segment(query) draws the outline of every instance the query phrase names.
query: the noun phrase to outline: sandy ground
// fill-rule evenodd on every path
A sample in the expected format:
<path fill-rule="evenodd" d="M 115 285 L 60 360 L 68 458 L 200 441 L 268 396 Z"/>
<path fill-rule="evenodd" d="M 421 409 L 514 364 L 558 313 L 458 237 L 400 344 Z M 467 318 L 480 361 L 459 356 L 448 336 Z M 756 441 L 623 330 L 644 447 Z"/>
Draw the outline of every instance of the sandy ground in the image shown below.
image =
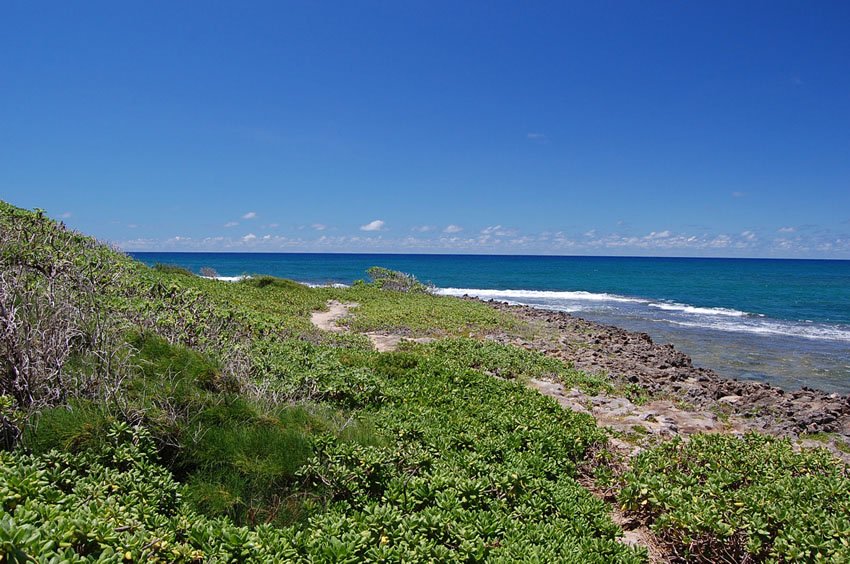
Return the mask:
<path fill-rule="evenodd" d="M 341 332 L 347 329 L 338 325 L 337 321 L 347 316 L 350 309 L 358 306 L 357 302 L 351 302 L 343 303 L 335 300 L 331 300 L 327 302 L 328 311 L 316 311 L 311 314 L 311 322 L 318 328 L 325 331 L 336 332 Z"/>
<path fill-rule="evenodd" d="M 357 302 L 341 302 L 331 299 L 327 304 L 329 310 L 313 312 L 311 316 L 311 322 L 318 328 L 325 331 L 336 332 L 348 331 L 346 327 L 338 323 L 348 316 L 350 310 L 358 306 Z M 418 338 L 411 338 L 397 334 L 385 332 L 368 332 L 364 333 L 370 340 L 377 351 L 386 352 L 396 350 L 401 342 L 405 340 L 423 343 L 434 340 L 426 337 Z"/>

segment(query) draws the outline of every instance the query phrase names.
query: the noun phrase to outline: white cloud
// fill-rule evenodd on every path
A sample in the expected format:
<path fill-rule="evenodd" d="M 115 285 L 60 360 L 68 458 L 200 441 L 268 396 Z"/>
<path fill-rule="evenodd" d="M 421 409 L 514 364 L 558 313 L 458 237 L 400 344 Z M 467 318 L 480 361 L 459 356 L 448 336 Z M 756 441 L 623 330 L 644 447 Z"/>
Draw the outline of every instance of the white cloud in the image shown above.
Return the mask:
<path fill-rule="evenodd" d="M 230 221 L 224 224 L 225 229 L 226 228 L 234 227 L 239 225 L 239 222 L 234 221 Z"/>
<path fill-rule="evenodd" d="M 549 140 L 545 134 L 538 132 L 528 132 L 527 135 L 527 139 L 533 141 L 544 143 Z"/>
<path fill-rule="evenodd" d="M 415 226 L 411 228 L 411 231 L 416 232 L 423 233 L 432 231 L 436 228 L 435 227 L 430 225 L 423 225 L 419 226 Z"/>
<path fill-rule="evenodd" d="M 251 211 L 246 213 L 242 216 L 242 219 L 248 220 L 257 218 L 257 213 L 253 211 Z"/>
<path fill-rule="evenodd" d="M 60 218 L 67 219 L 72 217 L 72 213 L 68 211 L 66 211 L 59 216 Z"/>
<path fill-rule="evenodd" d="M 449 234 L 458 233 L 462 231 L 463 231 L 463 227 L 454 224 L 450 224 L 442 231 L 445 233 Z"/>
<path fill-rule="evenodd" d="M 513 229 L 505 228 L 501 225 L 496 225 L 494 226 L 489 226 L 481 230 L 481 234 L 485 236 L 511 237 L 517 235 L 517 230 Z"/>
<path fill-rule="evenodd" d="M 708 246 L 715 248 L 723 248 L 728 247 L 731 243 L 731 238 L 727 235 L 723 234 L 717 236 L 708 243 Z"/>
<path fill-rule="evenodd" d="M 136 229 L 138 226 L 138 224 L 136 224 L 130 223 L 132 224 L 127 224 L 127 228 L 134 229 Z"/>
<path fill-rule="evenodd" d="M 585 232 L 547 231 L 518 233 L 499 224 L 472 231 L 449 232 L 448 226 L 435 227 L 429 232 L 407 232 L 396 235 L 386 230 L 384 220 L 375 220 L 363 226 L 367 232 L 354 236 L 326 236 L 335 230 L 330 226 L 324 231 L 315 231 L 308 225 L 303 226 L 306 237 L 288 237 L 243 231 L 244 236 L 239 236 L 237 231 L 224 231 L 232 235 L 201 237 L 177 236 L 159 239 L 130 238 L 117 244 L 125 250 L 222 251 L 229 250 L 327 252 L 406 252 L 462 252 L 467 253 L 641 255 L 660 256 L 735 256 L 850 258 L 850 234 L 824 229 L 814 230 L 805 226 L 796 227 L 794 232 L 776 233 L 775 227 L 771 238 L 753 229 L 739 230 L 725 233 L 713 231 L 710 227 L 699 227 L 689 232 L 681 232 L 671 229 L 634 234 L 592 230 Z"/>
<path fill-rule="evenodd" d="M 730 194 L 735 198 L 741 198 L 747 195 L 746 194 L 745 192 L 738 191 L 734 191 Z"/>
<path fill-rule="evenodd" d="M 791 226 L 786 226 L 788 227 L 782 227 L 778 229 L 778 232 L 783 233 L 794 233 L 796 230 L 796 228 Z"/>
<path fill-rule="evenodd" d="M 315 223 L 311 225 L 311 228 L 317 231 L 324 231 L 328 227 L 324 224 L 319 223 Z"/>
<path fill-rule="evenodd" d="M 365 231 L 380 231 L 384 229 L 385 223 L 383 220 L 374 220 L 362 226 L 361 225 L 360 230 Z"/>

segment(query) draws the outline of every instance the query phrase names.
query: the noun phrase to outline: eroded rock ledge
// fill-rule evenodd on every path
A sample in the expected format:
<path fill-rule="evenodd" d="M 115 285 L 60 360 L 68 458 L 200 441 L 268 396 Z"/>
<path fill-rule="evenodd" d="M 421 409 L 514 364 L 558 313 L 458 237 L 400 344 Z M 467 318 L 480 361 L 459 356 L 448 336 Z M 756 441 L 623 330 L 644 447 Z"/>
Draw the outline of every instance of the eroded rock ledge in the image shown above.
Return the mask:
<path fill-rule="evenodd" d="M 510 312 L 529 321 L 543 324 L 554 330 L 555 337 L 540 337 L 528 342 L 505 335 L 493 336 L 498 340 L 540 350 L 571 363 L 577 368 L 590 373 L 605 372 L 618 382 L 638 384 L 654 397 L 670 398 L 690 405 L 699 410 L 710 410 L 736 417 L 736 427 L 784 436 L 798 436 L 805 433 L 834 433 L 850 439 L 850 395 L 831 394 L 805 387 L 796 391 L 786 391 L 770 384 L 724 378 L 711 370 L 693 366 L 691 359 L 672 345 L 654 343 L 649 335 L 585 320 L 567 313 L 547 311 L 535 308 L 492 301 L 486 303 L 497 309 Z"/>

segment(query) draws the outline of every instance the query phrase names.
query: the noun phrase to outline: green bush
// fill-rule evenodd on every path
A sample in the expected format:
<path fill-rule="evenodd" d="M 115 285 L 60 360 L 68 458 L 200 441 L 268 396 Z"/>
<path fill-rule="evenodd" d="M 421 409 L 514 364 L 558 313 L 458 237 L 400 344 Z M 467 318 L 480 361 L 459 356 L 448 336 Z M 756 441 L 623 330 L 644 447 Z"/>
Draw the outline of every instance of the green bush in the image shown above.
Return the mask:
<path fill-rule="evenodd" d="M 413 275 L 376 266 L 372 266 L 367 270 L 367 274 L 372 280 L 372 284 L 376 287 L 385 290 L 408 293 L 428 293 L 429 287 L 416 279 Z"/>
<path fill-rule="evenodd" d="M 265 275 L 258 275 L 249 277 L 242 280 L 241 284 L 255 287 L 261 289 L 268 288 L 272 288 L 289 291 L 299 291 L 308 290 L 307 286 L 291 280 Z"/>
<path fill-rule="evenodd" d="M 195 277 L 195 274 L 189 270 L 183 267 L 177 265 L 161 263 L 156 263 L 153 267 L 154 270 L 161 273 L 172 275 Z"/>
<path fill-rule="evenodd" d="M 847 561 L 850 557 L 850 481 L 845 467 L 824 450 L 795 451 L 790 441 L 749 433 L 742 438 L 723 435 L 695 435 L 687 442 L 677 438 L 637 457 L 630 472 L 625 475 L 620 499 L 624 509 L 650 521 L 656 534 L 676 554 L 690 561 Z"/>

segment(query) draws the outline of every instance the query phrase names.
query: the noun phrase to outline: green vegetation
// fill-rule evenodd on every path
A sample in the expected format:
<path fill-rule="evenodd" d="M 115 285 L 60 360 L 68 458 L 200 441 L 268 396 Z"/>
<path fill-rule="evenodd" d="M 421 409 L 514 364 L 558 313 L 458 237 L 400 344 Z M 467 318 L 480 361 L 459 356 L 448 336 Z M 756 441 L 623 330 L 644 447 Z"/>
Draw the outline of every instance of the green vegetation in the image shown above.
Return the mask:
<path fill-rule="evenodd" d="M 552 379 L 591 393 L 619 393 L 605 377 L 585 374 L 541 353 L 495 342 L 534 334 L 539 329 L 479 302 L 434 296 L 412 276 L 371 268 L 372 283 L 346 288 L 314 288 L 264 275 L 232 283 L 205 279 L 173 266 L 145 267 L 36 213 L 0 203 L 0 439 L 0 555 L 10 561 L 297 562 L 424 561 L 493 562 L 644 562 L 646 552 L 623 545 L 606 505 L 576 481 L 587 465 L 605 460 L 607 437 L 590 416 L 569 412 L 524 385 L 532 378 Z M 698 438 L 688 445 L 676 441 L 644 454 L 624 480 L 621 503 L 650 522 L 674 552 L 696 558 L 751 554 L 756 560 L 846 556 L 847 477 L 824 452 L 793 453 L 785 443 L 749 436 L 742 445 Z M 322 332 L 312 325 L 309 316 L 333 299 L 354 304 L 347 333 Z M 394 353 L 375 352 L 363 330 L 438 338 L 426 344 L 408 343 Z M 617 481 L 609 467 L 598 466 L 595 474 Z"/>
<path fill-rule="evenodd" d="M 427 293 L 429 290 L 429 286 L 420 282 L 412 275 L 388 269 L 381 267 L 375 266 L 368 269 L 367 273 L 372 280 L 373 285 L 380 289 L 392 291 L 414 293 Z"/>
<path fill-rule="evenodd" d="M 595 394 L 613 389 L 607 380 L 571 368 L 559 360 L 547 356 L 538 351 L 532 351 L 514 346 L 501 344 L 488 340 L 481 341 L 469 338 L 443 339 L 425 345 L 409 345 L 409 350 L 427 358 L 439 359 L 456 370 L 472 369 L 502 379 L 516 380 L 524 384 L 530 379 L 549 379 L 558 381 L 568 387 L 578 387 L 587 393 Z"/>
<path fill-rule="evenodd" d="M 385 331 L 411 336 L 430 336 L 434 337 L 457 336 L 480 336 L 503 332 L 511 334 L 528 335 L 534 331 L 526 323 L 508 314 L 497 311 L 481 303 L 437 296 L 426 293 L 411 293 L 381 290 L 369 285 L 356 285 L 349 289 L 323 289 L 326 295 L 344 301 L 352 301 L 359 304 L 349 325 L 350 330 L 361 332 L 372 331 Z"/>
<path fill-rule="evenodd" d="M 749 433 L 742 438 L 723 435 L 695 435 L 688 443 L 677 438 L 639 456 L 633 463 L 633 469 L 624 478 L 625 484 L 620 495 L 623 508 L 651 521 L 655 532 L 678 555 L 689 560 L 710 562 L 773 561 L 846 561 L 850 556 L 850 481 L 846 469 L 824 450 L 795 451 L 789 441 Z"/>

